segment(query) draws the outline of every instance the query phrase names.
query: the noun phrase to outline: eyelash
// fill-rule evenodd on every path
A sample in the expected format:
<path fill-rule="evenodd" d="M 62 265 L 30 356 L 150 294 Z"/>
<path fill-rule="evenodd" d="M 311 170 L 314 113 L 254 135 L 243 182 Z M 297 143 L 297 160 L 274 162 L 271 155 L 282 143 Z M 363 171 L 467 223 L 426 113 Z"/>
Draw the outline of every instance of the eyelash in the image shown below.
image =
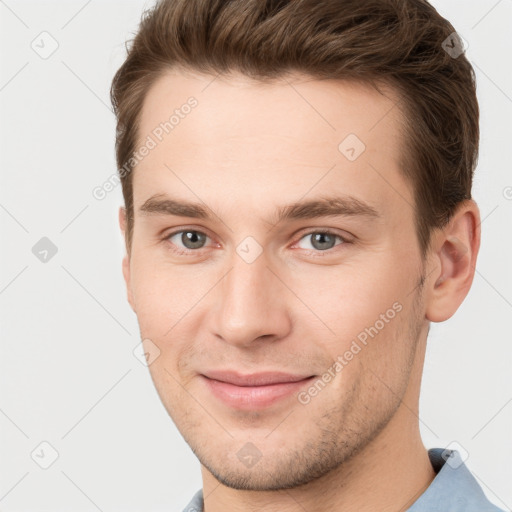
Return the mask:
<path fill-rule="evenodd" d="M 295 245 L 308 235 L 317 234 L 326 234 L 337 238 L 341 240 L 341 244 L 337 244 L 333 247 L 324 251 L 312 249 L 302 249 L 309 255 L 313 255 L 316 257 L 321 257 L 332 254 L 337 249 L 335 248 L 352 242 L 350 240 L 333 231 L 326 229 L 318 228 L 302 234 L 293 245 Z M 175 245 L 169 240 L 174 236 L 181 233 L 192 232 L 204 235 L 208 238 L 211 239 L 206 233 L 195 229 L 183 229 L 174 231 L 164 237 L 163 241 L 169 243 L 169 245 Z M 202 247 L 198 249 L 172 249 L 173 252 L 178 255 L 188 255 L 192 253 L 198 253 L 206 247 Z"/>

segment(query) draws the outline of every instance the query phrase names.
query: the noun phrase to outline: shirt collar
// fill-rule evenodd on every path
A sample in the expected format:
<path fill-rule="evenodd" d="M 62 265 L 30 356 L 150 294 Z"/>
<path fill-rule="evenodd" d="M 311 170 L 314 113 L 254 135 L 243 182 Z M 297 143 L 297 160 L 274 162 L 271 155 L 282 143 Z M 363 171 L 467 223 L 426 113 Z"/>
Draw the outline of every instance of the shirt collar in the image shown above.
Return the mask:
<path fill-rule="evenodd" d="M 428 450 L 430 461 L 437 475 L 426 490 L 406 512 L 430 512 L 434 510 L 450 510 L 450 512 L 496 512 L 500 510 L 489 502 L 478 483 L 466 466 L 460 455 L 460 451 L 440 448 L 433 448 Z"/>

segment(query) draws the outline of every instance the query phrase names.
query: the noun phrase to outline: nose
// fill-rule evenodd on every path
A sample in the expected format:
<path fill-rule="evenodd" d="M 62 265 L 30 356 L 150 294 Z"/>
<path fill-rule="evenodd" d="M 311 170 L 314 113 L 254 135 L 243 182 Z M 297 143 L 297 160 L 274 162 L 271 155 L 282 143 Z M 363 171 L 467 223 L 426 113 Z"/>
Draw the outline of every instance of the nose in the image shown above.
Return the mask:
<path fill-rule="evenodd" d="M 232 267 L 215 289 L 215 305 L 213 323 L 214 334 L 225 342 L 242 347 L 249 347 L 264 340 L 274 341 L 284 337 L 291 331 L 291 316 L 288 308 L 290 301 L 289 292 L 284 284 L 276 275 L 277 271 L 268 267 L 268 262 L 263 253 L 254 262 L 248 263 L 235 254 L 232 263 Z"/>

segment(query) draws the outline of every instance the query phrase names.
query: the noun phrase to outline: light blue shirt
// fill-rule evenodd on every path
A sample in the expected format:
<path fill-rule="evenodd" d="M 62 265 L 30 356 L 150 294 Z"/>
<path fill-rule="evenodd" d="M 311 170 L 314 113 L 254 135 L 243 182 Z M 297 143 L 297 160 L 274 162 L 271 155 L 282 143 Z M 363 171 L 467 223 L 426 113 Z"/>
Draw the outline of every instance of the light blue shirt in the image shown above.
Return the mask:
<path fill-rule="evenodd" d="M 433 448 L 427 451 L 436 476 L 428 488 L 406 512 L 505 512 L 491 503 L 486 497 L 481 487 L 463 462 L 458 450 L 446 450 L 442 448 Z M 202 489 L 199 490 L 182 512 L 204 512 Z"/>

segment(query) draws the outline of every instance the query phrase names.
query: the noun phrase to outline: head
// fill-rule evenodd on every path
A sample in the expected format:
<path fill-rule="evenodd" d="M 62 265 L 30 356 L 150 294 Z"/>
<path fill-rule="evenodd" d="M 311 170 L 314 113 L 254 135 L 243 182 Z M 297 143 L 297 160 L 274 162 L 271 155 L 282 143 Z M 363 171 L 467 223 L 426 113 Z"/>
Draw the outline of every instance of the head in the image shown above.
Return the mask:
<path fill-rule="evenodd" d="M 119 214 L 128 252 L 122 264 L 130 303 L 138 318 L 141 334 L 157 356 L 148 367 L 163 404 L 202 464 L 225 486 L 257 490 L 298 486 L 329 472 L 370 447 L 386 430 L 417 427 L 417 417 L 403 412 L 404 400 L 416 406 L 429 322 L 446 320 L 456 311 L 471 286 L 480 237 L 478 209 L 470 194 L 478 146 L 478 114 L 473 71 L 463 54 L 454 59 L 442 46 L 455 29 L 424 0 L 284 1 L 167 0 L 147 12 L 112 85 L 112 99 L 118 121 L 116 147 L 125 204 Z M 310 379 L 291 393 L 262 407 L 234 405 L 219 397 L 226 389 L 212 389 L 207 376 L 224 369 L 247 375 L 276 370 Z M 246 464 L 246 454 L 258 463 Z"/>

